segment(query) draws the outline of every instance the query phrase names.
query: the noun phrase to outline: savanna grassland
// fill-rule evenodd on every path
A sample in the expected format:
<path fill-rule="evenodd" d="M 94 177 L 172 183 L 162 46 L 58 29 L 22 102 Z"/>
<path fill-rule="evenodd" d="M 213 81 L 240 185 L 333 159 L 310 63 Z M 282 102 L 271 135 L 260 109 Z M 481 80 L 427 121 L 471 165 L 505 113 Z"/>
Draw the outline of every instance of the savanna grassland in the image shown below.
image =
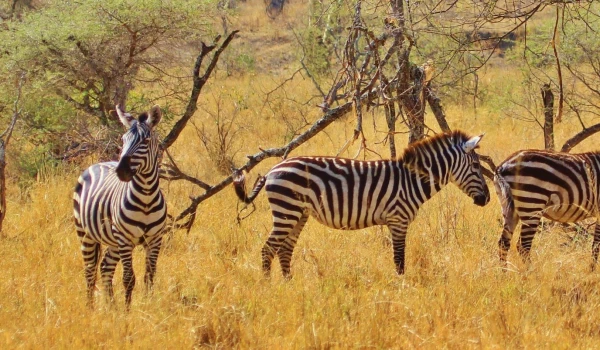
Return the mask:
<path fill-rule="evenodd" d="M 501 210 L 491 182 L 492 201 L 481 209 L 451 184 L 425 204 L 408 230 L 406 275 L 396 276 L 387 228 L 378 227 L 352 232 L 332 230 L 310 219 L 301 236 L 292 261 L 293 280 L 283 281 L 276 261 L 269 281 L 261 273 L 260 251 L 270 229 L 270 215 L 264 193 L 256 199 L 256 212 L 237 224 L 238 201 L 231 187 L 202 203 L 192 230 L 168 232 L 160 255 L 154 293 L 145 296 L 143 285 L 144 255 L 141 247 L 134 252 L 134 268 L 138 277 L 130 313 L 125 310 L 120 266 L 114 281 L 117 302 L 111 307 L 99 289 L 95 311 L 87 308 L 82 259 L 72 220 L 72 189 L 79 173 L 88 164 L 45 170 L 28 189 L 9 182 L 8 213 L 0 242 L 0 342 L 2 348 L 276 348 L 596 348 L 600 346 L 600 272 L 590 272 L 591 236 L 558 226 L 548 224 L 534 241 L 531 266 L 522 264 L 513 246 L 510 252 L 508 269 L 503 272 L 498 261 L 497 244 L 501 230 Z M 242 164 L 246 155 L 258 152 L 258 147 L 279 147 L 289 141 L 291 125 L 302 125 L 302 116 L 314 121 L 320 116 L 315 104 L 298 107 L 286 98 L 302 101 L 314 94 L 311 80 L 296 77 L 283 95 L 272 94 L 268 105 L 265 96 L 296 68 L 287 68 L 294 35 L 287 31 L 301 5 L 292 3 L 277 21 L 268 20 L 260 6 L 246 5 L 247 14 L 230 25 L 242 30 L 232 49 L 250 53 L 258 42 L 265 46 L 256 56 L 256 64 L 275 68 L 242 74 L 218 72 L 203 92 L 194 124 L 211 126 L 216 109 L 224 115 L 234 115 L 241 128 L 232 145 L 235 163 Z M 468 103 L 445 103 L 449 124 L 473 134 L 485 132 L 479 153 L 491 156 L 497 164 L 517 149 L 544 147 L 540 126 L 506 116 L 505 110 L 512 108 L 499 98 L 474 110 Z M 223 177 L 199 140 L 196 128 L 188 127 L 170 152 L 183 170 L 214 184 Z M 335 155 L 352 136 L 356 121 L 349 115 L 294 151 L 292 155 Z M 502 96 L 509 90 L 519 94 L 519 72 L 501 63 L 481 71 L 481 82 L 491 94 Z M 190 184 L 162 182 L 171 212 L 177 213 L 188 206 L 189 196 L 201 193 Z M 381 155 L 388 154 L 387 145 L 378 143 L 384 136 L 384 118 L 370 112 L 365 119 L 365 134 L 369 148 Z M 556 126 L 556 141 L 560 145 L 580 128 L 573 117 Z M 272 159 L 259 164 L 248 177 L 266 173 L 278 160 Z M 575 152 L 597 149 L 596 136 L 576 147 Z M 352 157 L 358 152 L 358 142 L 341 155 Z M 359 158 L 378 159 L 377 153 L 361 152 Z M 407 143 L 407 135 L 396 136 L 400 147 Z M 234 101 L 217 107 L 217 101 Z"/>

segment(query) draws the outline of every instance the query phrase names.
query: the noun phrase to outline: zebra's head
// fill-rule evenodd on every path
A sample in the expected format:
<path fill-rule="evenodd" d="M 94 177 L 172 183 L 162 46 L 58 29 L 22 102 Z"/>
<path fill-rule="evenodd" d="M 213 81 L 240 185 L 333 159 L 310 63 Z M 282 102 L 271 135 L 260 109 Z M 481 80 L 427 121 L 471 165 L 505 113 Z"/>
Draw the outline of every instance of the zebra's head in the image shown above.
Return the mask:
<path fill-rule="evenodd" d="M 483 134 L 478 136 L 472 137 L 465 141 L 459 142 L 457 155 L 454 164 L 451 168 L 450 181 L 455 183 L 462 191 L 471 197 L 476 205 L 483 206 L 489 202 L 490 198 L 489 190 L 486 182 L 481 170 L 481 166 L 479 156 L 475 151 L 478 147 Z"/>
<path fill-rule="evenodd" d="M 116 173 L 119 179 L 126 182 L 131 181 L 137 173 L 150 174 L 154 172 L 158 166 L 159 150 L 159 141 L 154 129 L 161 119 L 162 115 L 159 105 L 153 106 L 150 110 L 139 115 L 137 119 L 130 114 L 121 110 L 118 104 L 116 110 L 122 124 L 127 128 L 127 132 L 122 136 L 123 146 L 116 169 Z"/>
<path fill-rule="evenodd" d="M 476 205 L 483 206 L 489 202 L 490 197 L 489 190 L 481 171 L 479 156 L 475 151 L 483 135 L 470 137 L 461 131 L 454 131 L 449 133 L 439 134 L 428 139 L 409 145 L 402 158 L 405 165 L 423 177 L 442 185 L 452 182 L 458 186 L 462 191 L 473 199 Z"/>

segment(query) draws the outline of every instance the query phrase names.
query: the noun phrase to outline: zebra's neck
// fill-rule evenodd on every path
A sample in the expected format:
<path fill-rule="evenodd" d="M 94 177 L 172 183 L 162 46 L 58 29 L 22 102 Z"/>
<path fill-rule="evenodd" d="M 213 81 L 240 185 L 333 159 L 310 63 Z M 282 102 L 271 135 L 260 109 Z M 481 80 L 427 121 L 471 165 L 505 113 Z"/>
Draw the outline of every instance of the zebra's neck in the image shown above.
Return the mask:
<path fill-rule="evenodd" d="M 145 171 L 141 170 L 135 175 L 130 183 L 130 187 L 132 187 L 138 191 L 142 191 L 147 194 L 155 192 L 158 188 L 159 178 L 158 164 L 155 160 L 150 168 L 150 171 Z"/>
<path fill-rule="evenodd" d="M 444 187 L 447 183 L 448 176 L 441 177 L 446 181 L 441 181 L 431 168 L 428 172 L 420 171 L 416 171 L 400 164 L 400 168 L 404 173 L 403 177 L 410 179 L 405 186 L 403 183 L 402 187 L 410 187 L 419 194 L 415 199 L 419 199 L 421 205 L 423 203 L 432 197 Z M 402 189 L 406 191 L 406 188 Z"/>

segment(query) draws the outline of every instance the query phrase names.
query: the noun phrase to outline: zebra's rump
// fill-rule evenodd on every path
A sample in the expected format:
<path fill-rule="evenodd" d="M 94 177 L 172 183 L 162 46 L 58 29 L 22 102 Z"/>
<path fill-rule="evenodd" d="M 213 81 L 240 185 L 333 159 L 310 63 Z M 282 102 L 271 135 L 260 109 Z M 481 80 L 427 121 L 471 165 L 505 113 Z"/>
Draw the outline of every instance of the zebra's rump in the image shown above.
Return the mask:
<path fill-rule="evenodd" d="M 509 194 L 504 192 L 510 191 L 510 200 L 514 200 L 515 209 L 522 215 L 540 215 L 559 222 L 574 222 L 594 215 L 597 208 L 596 170 L 590 167 L 590 163 L 584 154 L 577 154 L 573 155 L 546 151 L 528 150 L 515 153 L 497 167 L 496 174 L 496 182 L 501 190 L 499 195 L 507 198 Z"/>

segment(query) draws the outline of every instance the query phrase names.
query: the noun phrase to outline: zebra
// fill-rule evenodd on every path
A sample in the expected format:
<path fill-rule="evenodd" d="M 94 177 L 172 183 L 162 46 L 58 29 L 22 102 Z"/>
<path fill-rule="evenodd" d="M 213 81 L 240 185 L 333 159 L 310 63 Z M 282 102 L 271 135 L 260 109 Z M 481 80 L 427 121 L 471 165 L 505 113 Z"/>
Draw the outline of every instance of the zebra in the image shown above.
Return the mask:
<path fill-rule="evenodd" d="M 541 150 L 522 150 L 511 155 L 498 166 L 494 175 L 494 184 L 502 208 L 503 228 L 499 243 L 499 255 L 501 263 L 505 266 L 507 254 L 510 246 L 513 233 L 518 223 L 522 222 L 521 233 L 516 248 L 525 263 L 530 263 L 530 254 L 532 242 L 542 217 L 564 223 L 573 223 L 589 217 L 598 217 L 600 186 L 598 179 L 600 172 L 600 152 L 573 154 Z M 592 270 L 596 264 L 600 247 L 600 225 L 596 224 L 592 247 Z"/>
<path fill-rule="evenodd" d="M 394 260 L 397 274 L 402 275 L 405 271 L 405 240 L 408 226 L 413 220 L 422 204 L 438 192 L 445 184 L 453 183 L 474 200 L 475 205 L 484 206 L 489 202 L 489 189 L 482 175 L 479 157 L 475 151 L 483 135 L 471 137 L 459 130 L 442 134 L 411 144 L 398 160 L 385 160 L 363 161 L 333 157 L 296 157 L 285 160 L 274 166 L 266 176 L 260 177 L 249 195 L 245 188 L 245 175 L 240 171 L 235 171 L 233 182 L 235 191 L 240 200 L 247 204 L 252 202 L 264 186 L 272 212 L 273 226 L 270 234 L 262 249 L 262 268 L 265 276 L 269 276 L 274 255 L 278 256 L 284 278 L 290 278 L 290 264 L 294 248 L 301 232 L 309 217 L 313 216 L 321 223 L 332 228 L 346 230 L 355 230 L 377 225 L 387 225 L 391 233 Z"/>
<path fill-rule="evenodd" d="M 136 245 L 143 245 L 146 252 L 146 268 L 144 280 L 148 291 L 152 288 L 159 253 L 167 215 L 167 206 L 159 187 L 159 164 L 162 153 L 160 143 L 155 129 L 162 116 L 160 106 L 154 106 L 147 112 L 140 114 L 136 120 L 131 114 L 123 112 L 117 104 L 116 110 L 121 122 L 128 130 L 122 137 L 123 145 L 118 162 L 107 162 L 94 164 L 84 171 L 79 178 L 74 191 L 74 217 L 77 234 L 81 243 L 87 286 L 88 303 L 92 308 L 98 263 L 102 245 L 108 246 L 100 265 L 102 282 L 110 301 L 114 301 L 112 281 L 117 263 L 121 261 L 123 265 L 123 279 L 126 307 L 130 307 L 135 280 L 132 264 L 132 251 Z"/>

